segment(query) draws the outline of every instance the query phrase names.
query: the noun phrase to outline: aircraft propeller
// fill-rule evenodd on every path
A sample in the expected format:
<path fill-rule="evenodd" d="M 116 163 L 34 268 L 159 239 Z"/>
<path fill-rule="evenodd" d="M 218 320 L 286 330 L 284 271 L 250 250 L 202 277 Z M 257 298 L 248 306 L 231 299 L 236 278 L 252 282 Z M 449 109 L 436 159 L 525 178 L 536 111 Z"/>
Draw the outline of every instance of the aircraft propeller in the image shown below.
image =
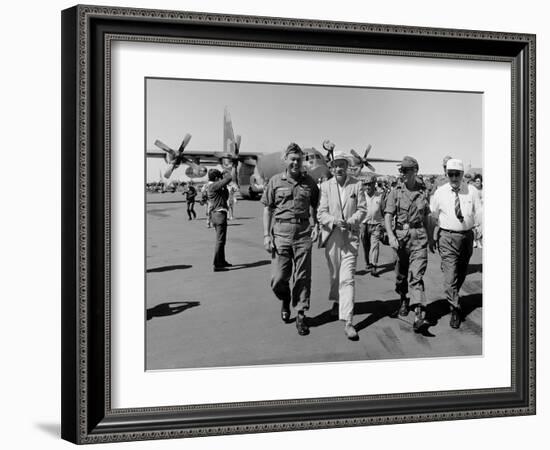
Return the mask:
<path fill-rule="evenodd" d="M 191 167 L 198 172 L 200 170 L 200 166 L 196 162 L 189 158 L 186 158 L 183 153 L 186 147 L 191 139 L 191 134 L 186 134 L 177 152 L 172 149 L 161 141 L 157 139 L 153 144 L 161 149 L 166 152 L 166 161 L 169 166 L 164 175 L 166 178 L 170 178 L 174 170 L 182 164 L 187 164 Z"/>
<path fill-rule="evenodd" d="M 387 159 L 383 158 L 368 158 L 368 155 L 372 148 L 372 144 L 369 144 L 366 149 L 362 158 L 355 150 L 351 149 L 350 153 L 351 153 L 357 163 L 357 166 L 360 166 L 361 169 L 365 166 L 374 173 L 375 169 L 369 162 L 379 162 L 394 163 L 392 162 L 398 163 L 402 160 Z"/>
<path fill-rule="evenodd" d="M 367 158 L 368 154 L 372 148 L 372 144 L 369 144 L 366 149 L 363 157 L 362 157 L 353 149 L 351 149 L 350 153 L 352 154 L 357 164 L 361 166 L 361 169 L 364 165 L 365 166 L 374 173 L 375 169 L 370 163 L 369 163 Z"/>
<path fill-rule="evenodd" d="M 243 157 L 239 156 L 239 154 L 241 143 L 241 136 L 237 135 L 234 141 L 229 143 L 229 152 L 216 152 L 215 156 L 219 158 L 221 163 L 224 168 L 229 168 L 233 164 L 234 164 L 238 161 L 245 162 L 249 160 L 248 156 Z M 226 160 L 226 162 L 223 161 Z"/>

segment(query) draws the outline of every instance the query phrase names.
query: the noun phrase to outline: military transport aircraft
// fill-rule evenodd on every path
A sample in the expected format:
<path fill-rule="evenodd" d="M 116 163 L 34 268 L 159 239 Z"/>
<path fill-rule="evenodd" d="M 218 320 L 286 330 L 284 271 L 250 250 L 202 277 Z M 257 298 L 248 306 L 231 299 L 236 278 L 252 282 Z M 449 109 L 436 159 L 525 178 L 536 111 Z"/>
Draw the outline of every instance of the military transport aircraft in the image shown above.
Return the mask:
<path fill-rule="evenodd" d="M 174 150 L 159 140 L 155 140 L 155 145 L 165 152 L 147 152 L 147 157 L 158 158 L 164 158 L 168 167 L 163 177 L 169 179 L 175 169 L 182 165 L 188 165 L 184 173 L 190 178 L 203 178 L 207 173 L 208 167 L 214 167 L 220 165 L 224 168 L 230 168 L 235 160 L 238 160 L 238 184 L 241 195 L 246 198 L 258 198 L 263 191 L 263 187 L 272 176 L 285 170 L 282 151 L 270 153 L 252 152 L 240 152 L 241 136 L 235 136 L 229 112 L 225 107 L 224 114 L 223 141 L 223 152 L 184 151 L 191 138 L 191 134 L 186 134 L 178 150 Z M 329 164 L 333 157 L 335 144 L 326 139 L 322 145 L 327 154 L 324 155 L 314 147 L 304 148 L 304 169 L 314 180 L 327 179 L 331 176 Z M 350 168 L 350 173 L 359 176 L 364 166 L 373 171 L 374 167 L 369 162 L 400 162 L 396 160 L 375 158 L 367 158 L 372 146 L 368 145 L 363 158 L 352 149 L 352 164 Z"/>

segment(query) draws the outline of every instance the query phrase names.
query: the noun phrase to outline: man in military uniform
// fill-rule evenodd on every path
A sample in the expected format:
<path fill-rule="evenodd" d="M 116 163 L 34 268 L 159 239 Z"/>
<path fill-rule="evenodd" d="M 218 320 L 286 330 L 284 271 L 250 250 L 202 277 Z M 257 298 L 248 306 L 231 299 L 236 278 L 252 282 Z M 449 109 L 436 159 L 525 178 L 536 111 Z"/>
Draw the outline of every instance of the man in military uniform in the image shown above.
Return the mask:
<path fill-rule="evenodd" d="M 296 324 L 298 334 L 305 335 L 310 331 L 305 319 L 305 312 L 309 309 L 311 285 L 311 256 L 312 242 L 316 240 L 318 235 L 317 212 L 319 197 L 319 189 L 314 179 L 303 171 L 303 152 L 297 144 L 291 143 L 284 153 L 285 171 L 270 178 L 261 200 L 264 206 L 263 220 L 264 232 L 264 247 L 272 256 L 272 266 L 271 287 L 275 295 L 282 302 L 281 317 L 286 324 L 290 319 L 290 304 L 297 311 Z M 309 223 L 312 218 L 313 224 Z"/>
<path fill-rule="evenodd" d="M 411 306 L 415 304 L 415 318 L 413 328 L 417 333 L 427 324 L 426 317 L 426 299 L 423 278 L 427 265 L 428 240 L 432 238 L 427 232 L 430 209 L 427 197 L 417 180 L 418 162 L 410 156 L 405 156 L 402 161 L 400 171 L 403 176 L 403 182 L 390 192 L 386 201 L 385 212 L 385 226 L 390 245 L 396 252 L 397 259 L 395 268 L 396 278 L 396 292 L 400 294 L 401 302 L 398 315 L 404 316 L 408 315 L 409 309 L 407 294 L 410 288 Z"/>

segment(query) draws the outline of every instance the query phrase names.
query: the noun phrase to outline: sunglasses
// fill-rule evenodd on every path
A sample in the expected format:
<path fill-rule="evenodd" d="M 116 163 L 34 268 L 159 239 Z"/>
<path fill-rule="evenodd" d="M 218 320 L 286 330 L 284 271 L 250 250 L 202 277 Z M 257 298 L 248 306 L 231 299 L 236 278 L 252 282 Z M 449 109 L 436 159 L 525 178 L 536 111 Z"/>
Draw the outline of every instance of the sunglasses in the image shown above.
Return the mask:
<path fill-rule="evenodd" d="M 460 177 L 462 173 L 463 172 L 456 172 L 450 171 L 447 173 L 448 177 L 452 178 L 453 177 Z"/>
<path fill-rule="evenodd" d="M 332 167 L 335 168 L 341 168 L 345 169 L 348 168 L 348 163 L 346 162 L 340 161 L 336 161 L 332 163 Z"/>

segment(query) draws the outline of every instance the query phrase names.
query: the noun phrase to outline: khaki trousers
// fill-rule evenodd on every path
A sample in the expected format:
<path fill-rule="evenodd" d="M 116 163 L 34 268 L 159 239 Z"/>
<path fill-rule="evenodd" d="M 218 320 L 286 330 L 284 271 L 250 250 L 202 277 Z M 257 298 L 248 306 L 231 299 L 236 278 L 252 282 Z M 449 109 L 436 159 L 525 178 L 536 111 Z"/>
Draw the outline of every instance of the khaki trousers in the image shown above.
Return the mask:
<path fill-rule="evenodd" d="M 330 280 L 329 300 L 334 301 L 339 303 L 339 320 L 351 321 L 353 316 L 355 289 L 355 284 L 354 279 L 357 259 L 359 240 L 358 236 L 347 231 L 343 231 L 336 227 L 332 232 L 326 243 L 325 252 L 328 264 Z"/>

